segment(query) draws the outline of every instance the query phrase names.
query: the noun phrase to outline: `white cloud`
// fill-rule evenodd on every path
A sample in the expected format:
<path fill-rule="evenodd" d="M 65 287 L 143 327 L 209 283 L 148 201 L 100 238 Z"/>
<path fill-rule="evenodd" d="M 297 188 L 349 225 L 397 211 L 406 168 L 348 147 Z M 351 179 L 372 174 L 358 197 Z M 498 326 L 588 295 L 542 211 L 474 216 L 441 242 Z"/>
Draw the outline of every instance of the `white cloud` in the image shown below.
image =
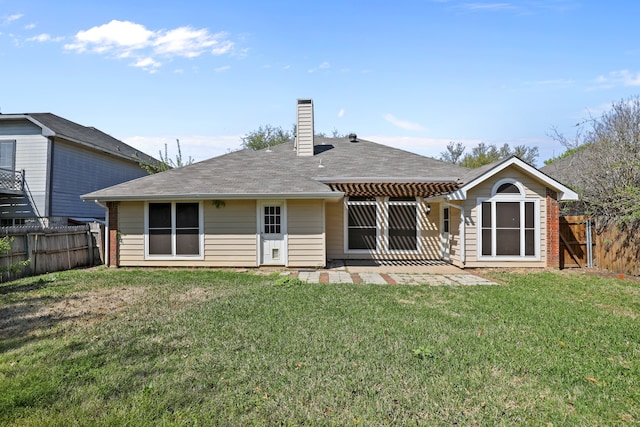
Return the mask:
<path fill-rule="evenodd" d="M 33 23 L 25 25 L 24 29 L 30 30 L 36 28 L 36 24 Z"/>
<path fill-rule="evenodd" d="M 391 114 L 387 114 L 383 117 L 386 121 L 399 128 L 412 131 L 422 131 L 427 130 L 419 124 L 414 123 L 398 119 Z"/>
<path fill-rule="evenodd" d="M 340 109 L 338 113 L 338 117 L 341 118 L 344 116 L 345 112 L 344 108 Z"/>
<path fill-rule="evenodd" d="M 621 82 L 625 86 L 640 86 L 640 72 L 633 73 L 626 70 L 620 70 L 622 71 L 611 72 L 611 76 Z"/>
<path fill-rule="evenodd" d="M 37 42 L 42 42 L 40 43 L 49 42 L 59 42 L 63 40 L 63 37 L 58 37 L 54 38 L 49 35 L 49 34 L 44 33 L 39 35 L 26 39 L 26 41 Z"/>
<path fill-rule="evenodd" d="M 168 155 L 170 159 L 176 159 L 177 151 L 176 139 L 179 139 L 183 160 L 186 161 L 191 157 L 196 162 L 201 161 L 224 154 L 239 149 L 241 145 L 241 135 L 201 136 L 136 136 L 120 138 L 126 143 L 151 156 L 158 158 L 161 151 L 164 157 L 164 150 L 165 144 L 167 145 Z"/>
<path fill-rule="evenodd" d="M 0 24 L 5 25 L 9 24 L 20 19 L 25 15 L 22 14 L 11 14 L 13 15 L 8 15 L 1 18 L 0 19 Z"/>
<path fill-rule="evenodd" d="M 509 3 L 464 3 L 459 6 L 460 8 L 473 11 L 484 10 L 496 11 L 505 10 L 513 10 L 517 8 Z"/>
<path fill-rule="evenodd" d="M 37 36 L 32 37 L 27 39 L 27 41 L 33 41 L 42 42 L 46 42 L 51 40 L 51 36 L 48 34 L 44 34 L 44 33 Z"/>
<path fill-rule="evenodd" d="M 228 53 L 233 49 L 234 43 L 227 39 L 228 35 L 222 32 L 213 34 L 206 28 L 196 29 L 189 26 L 184 26 L 169 30 L 152 31 L 143 25 L 128 21 L 113 20 L 107 24 L 80 31 L 74 37 L 74 41 L 64 46 L 65 50 L 81 53 L 105 54 L 117 59 L 128 58 L 134 58 L 138 60 L 131 65 L 148 70 L 156 70 L 163 64 L 155 58 L 159 56 L 169 59 L 176 57 L 195 58 L 207 52 L 213 55 L 220 55 Z"/>
<path fill-rule="evenodd" d="M 231 66 L 227 65 L 225 66 L 223 66 L 215 68 L 214 69 L 215 72 L 218 73 L 227 71 L 231 69 Z"/>
<path fill-rule="evenodd" d="M 87 51 L 95 53 L 102 53 L 113 50 L 123 51 L 127 52 L 133 50 L 141 49 L 149 45 L 154 37 L 154 33 L 146 29 L 143 25 L 137 24 L 127 21 L 112 20 L 110 23 L 99 26 L 93 27 L 85 31 L 80 31 L 76 34 L 74 43 L 65 45 L 65 49 L 76 51 L 81 53 Z"/>
<path fill-rule="evenodd" d="M 203 53 L 208 50 L 215 55 L 220 55 L 229 51 L 234 44 L 227 40 L 225 40 L 227 33 L 212 34 L 206 29 L 194 29 L 188 26 L 174 29 L 158 35 L 154 42 L 154 48 L 157 53 L 170 56 L 181 56 L 191 58 L 199 56 Z"/>
<path fill-rule="evenodd" d="M 150 57 L 146 57 L 148 58 L 138 58 L 135 62 L 131 64 L 134 67 L 140 68 L 148 71 L 153 72 L 162 65 L 161 63 L 156 61 L 152 58 Z"/>
<path fill-rule="evenodd" d="M 313 73 L 317 71 L 317 70 L 326 69 L 324 70 L 331 68 L 331 66 L 329 62 L 325 61 L 326 62 L 322 62 L 318 67 L 312 68 L 308 70 L 309 73 Z"/>
<path fill-rule="evenodd" d="M 594 79 L 594 85 L 587 88 L 588 90 L 609 89 L 618 86 L 640 86 L 640 72 L 631 72 L 625 69 L 623 70 L 610 72 L 607 76 L 601 75 Z"/>

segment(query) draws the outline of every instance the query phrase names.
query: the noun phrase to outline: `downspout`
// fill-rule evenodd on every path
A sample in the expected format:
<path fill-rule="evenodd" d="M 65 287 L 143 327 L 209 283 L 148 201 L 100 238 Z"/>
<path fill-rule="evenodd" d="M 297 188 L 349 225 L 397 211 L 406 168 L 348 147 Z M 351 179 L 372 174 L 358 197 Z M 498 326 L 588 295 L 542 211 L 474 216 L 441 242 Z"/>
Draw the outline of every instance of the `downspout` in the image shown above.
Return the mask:
<path fill-rule="evenodd" d="M 444 205 L 450 208 L 460 209 L 460 248 L 461 246 L 460 260 L 463 266 L 466 265 L 466 233 L 465 212 L 464 207 L 450 203 L 447 200 Z"/>
<path fill-rule="evenodd" d="M 109 267 L 109 212 L 108 207 L 99 201 L 97 200 L 93 200 L 97 205 L 105 209 L 105 237 L 104 248 L 105 266 Z"/>

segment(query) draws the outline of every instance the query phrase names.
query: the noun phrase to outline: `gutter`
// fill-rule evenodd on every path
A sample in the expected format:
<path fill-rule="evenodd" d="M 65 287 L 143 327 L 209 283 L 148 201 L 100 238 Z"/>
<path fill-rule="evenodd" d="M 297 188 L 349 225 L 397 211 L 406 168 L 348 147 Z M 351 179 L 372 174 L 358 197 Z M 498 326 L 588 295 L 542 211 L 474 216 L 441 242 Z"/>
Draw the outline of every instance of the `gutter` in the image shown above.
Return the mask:
<path fill-rule="evenodd" d="M 205 194 L 173 194 L 151 195 L 118 195 L 101 197 L 92 193 L 81 196 L 82 200 L 91 200 L 104 202 L 111 201 L 138 201 L 161 200 L 202 200 L 221 199 L 225 200 L 234 199 L 254 199 L 261 200 L 284 199 L 339 199 L 345 196 L 343 192 L 322 192 L 320 193 L 249 193 Z"/>

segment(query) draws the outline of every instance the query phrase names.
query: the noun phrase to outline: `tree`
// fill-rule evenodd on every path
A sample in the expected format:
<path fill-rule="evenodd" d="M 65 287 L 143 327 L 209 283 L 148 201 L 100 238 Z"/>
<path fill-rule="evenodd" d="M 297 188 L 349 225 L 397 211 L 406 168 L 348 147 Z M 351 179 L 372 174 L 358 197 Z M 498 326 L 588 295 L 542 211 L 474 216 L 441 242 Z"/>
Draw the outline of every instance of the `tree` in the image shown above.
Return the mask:
<path fill-rule="evenodd" d="M 160 161 L 155 162 L 142 159 L 143 158 L 138 157 L 138 162 L 140 166 L 150 174 L 153 174 L 166 171 L 171 169 L 183 167 L 191 164 L 195 161 L 189 156 L 188 160 L 183 160 L 179 138 L 176 140 L 178 152 L 176 155 L 175 161 L 169 157 L 168 152 L 167 144 L 164 145 L 164 154 L 159 150 Z"/>
<path fill-rule="evenodd" d="M 292 139 L 292 133 L 289 132 L 280 127 L 276 127 L 269 125 L 264 125 L 242 137 L 242 148 L 254 150 L 258 150 L 270 147 L 291 141 Z"/>
<path fill-rule="evenodd" d="M 466 147 L 461 143 L 450 142 L 447 146 L 447 151 L 442 152 L 440 156 L 440 160 L 473 169 L 514 155 L 527 163 L 534 164 L 539 154 L 537 147 L 529 147 L 522 145 L 511 147 L 506 143 L 502 146 L 498 147 L 492 144 L 479 143 L 477 146 L 472 148 L 471 153 L 464 154 Z"/>
<path fill-rule="evenodd" d="M 611 109 L 598 118 L 592 118 L 580 124 L 573 140 L 569 140 L 555 130 L 551 136 L 574 154 L 569 159 L 574 178 L 572 184 L 579 195 L 586 212 L 600 219 L 600 224 L 605 225 L 612 222 L 622 227 L 640 227 L 640 98 L 636 96 L 629 99 L 613 103 Z"/>
<path fill-rule="evenodd" d="M 451 141 L 447 146 L 447 151 L 441 152 L 440 159 L 446 162 L 454 164 L 459 164 L 463 153 L 465 150 L 465 146 L 459 142 L 455 143 Z"/>
<path fill-rule="evenodd" d="M 3 266 L 0 266 L 0 282 L 4 278 L 6 274 L 12 273 L 16 273 L 20 271 L 30 263 L 30 259 L 25 261 L 21 261 L 13 262 Z M 0 238 L 0 254 L 4 254 L 11 251 L 11 246 L 13 242 L 14 238 L 9 236 L 4 236 Z"/>
<path fill-rule="evenodd" d="M 331 132 L 330 136 L 324 132 L 317 132 L 314 134 L 316 137 L 333 138 L 344 138 L 348 136 L 347 134 L 343 134 L 336 128 L 334 128 Z"/>

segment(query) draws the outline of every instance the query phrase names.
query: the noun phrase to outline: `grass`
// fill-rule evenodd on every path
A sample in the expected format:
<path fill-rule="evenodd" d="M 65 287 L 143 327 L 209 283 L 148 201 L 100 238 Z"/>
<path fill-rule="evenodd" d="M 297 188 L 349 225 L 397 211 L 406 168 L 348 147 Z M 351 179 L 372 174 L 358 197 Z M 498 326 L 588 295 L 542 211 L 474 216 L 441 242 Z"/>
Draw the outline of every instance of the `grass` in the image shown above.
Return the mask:
<path fill-rule="evenodd" d="M 36 426 L 63 425 L 416 425 L 631 425 L 640 421 L 640 284 L 636 281 L 605 278 L 581 273 L 542 272 L 525 274 L 498 272 L 490 273 L 502 286 L 454 287 L 306 284 L 273 276 L 202 270 L 96 270 L 58 273 L 0 285 L 0 424 Z"/>

